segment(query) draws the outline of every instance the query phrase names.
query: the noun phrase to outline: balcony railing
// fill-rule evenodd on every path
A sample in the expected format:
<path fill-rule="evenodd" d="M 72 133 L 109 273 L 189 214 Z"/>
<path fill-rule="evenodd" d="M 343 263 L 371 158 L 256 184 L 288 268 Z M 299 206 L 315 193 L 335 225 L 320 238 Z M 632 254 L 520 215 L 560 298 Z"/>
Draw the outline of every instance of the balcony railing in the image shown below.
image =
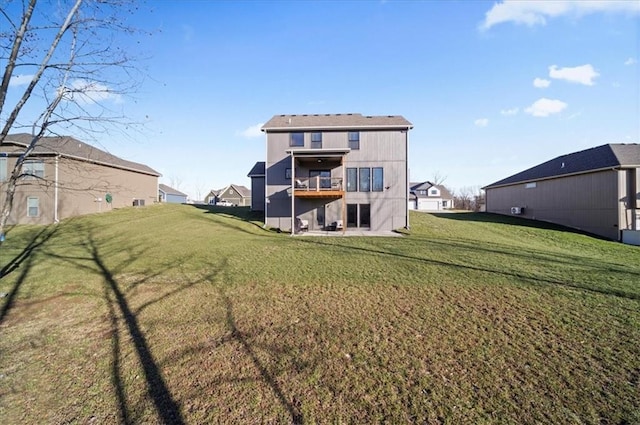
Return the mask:
<path fill-rule="evenodd" d="M 337 178 L 316 176 L 311 178 L 301 179 L 296 178 L 294 182 L 294 188 L 296 192 L 301 191 L 317 192 L 326 191 L 343 191 L 343 178 Z"/>

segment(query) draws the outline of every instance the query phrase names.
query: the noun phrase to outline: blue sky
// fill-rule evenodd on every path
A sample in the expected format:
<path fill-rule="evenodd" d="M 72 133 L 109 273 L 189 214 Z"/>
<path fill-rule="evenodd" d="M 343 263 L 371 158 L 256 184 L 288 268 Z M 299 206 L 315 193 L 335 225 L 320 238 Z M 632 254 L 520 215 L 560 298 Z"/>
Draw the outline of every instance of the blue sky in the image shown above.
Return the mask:
<path fill-rule="evenodd" d="M 105 136 L 99 138 L 100 144 L 114 154 L 149 165 L 163 174 L 161 182 L 174 185 L 194 198 L 232 183 L 250 185 L 246 175 L 254 163 L 265 158 L 265 138 L 256 129 L 275 114 L 358 113 L 369 115 L 402 115 L 415 125 L 409 136 L 411 181 L 430 180 L 436 172 L 447 177 L 444 184 L 454 189 L 488 184 L 559 155 L 612 142 L 640 143 L 640 1 L 569 2 L 391 1 L 221 1 L 158 1 L 131 17 L 129 23 L 153 33 L 131 48 L 147 59 L 141 61 L 146 77 L 134 98 L 116 99 L 129 118 L 146 123 L 143 131 L 126 140 Z"/>

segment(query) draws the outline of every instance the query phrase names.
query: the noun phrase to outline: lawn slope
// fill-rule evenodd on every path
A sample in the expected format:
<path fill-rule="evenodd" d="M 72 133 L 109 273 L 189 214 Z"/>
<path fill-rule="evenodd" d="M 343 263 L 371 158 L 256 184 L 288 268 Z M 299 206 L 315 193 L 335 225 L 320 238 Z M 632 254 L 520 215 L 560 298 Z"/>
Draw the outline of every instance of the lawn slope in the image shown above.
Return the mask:
<path fill-rule="evenodd" d="M 514 218 L 477 214 L 438 215 L 411 213 L 411 230 L 402 238 L 292 237 L 266 230 L 244 208 L 205 208 L 183 205 L 159 205 L 139 209 L 131 208 L 64 221 L 57 226 L 13 228 L 0 250 L 0 414 L 4 423 L 428 423 L 640 423 L 640 249 Z"/>

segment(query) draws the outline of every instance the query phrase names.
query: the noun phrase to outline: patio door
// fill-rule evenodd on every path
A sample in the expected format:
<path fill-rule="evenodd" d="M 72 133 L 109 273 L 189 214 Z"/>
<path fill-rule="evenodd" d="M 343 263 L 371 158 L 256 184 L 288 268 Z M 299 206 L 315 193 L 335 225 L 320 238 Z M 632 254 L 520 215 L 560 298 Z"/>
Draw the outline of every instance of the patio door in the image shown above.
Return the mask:
<path fill-rule="evenodd" d="M 326 222 L 325 205 L 323 205 L 316 208 L 316 222 L 317 228 L 322 230 L 326 227 Z"/>

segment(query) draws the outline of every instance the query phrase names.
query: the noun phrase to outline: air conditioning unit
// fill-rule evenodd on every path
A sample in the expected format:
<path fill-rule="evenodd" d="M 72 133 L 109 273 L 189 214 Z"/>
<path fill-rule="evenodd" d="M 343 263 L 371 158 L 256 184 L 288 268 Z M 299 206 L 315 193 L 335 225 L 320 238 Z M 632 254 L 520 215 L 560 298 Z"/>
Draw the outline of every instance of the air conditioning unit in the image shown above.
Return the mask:
<path fill-rule="evenodd" d="M 523 208 L 521 207 L 511 207 L 511 214 L 514 215 L 521 215 L 523 212 Z"/>

